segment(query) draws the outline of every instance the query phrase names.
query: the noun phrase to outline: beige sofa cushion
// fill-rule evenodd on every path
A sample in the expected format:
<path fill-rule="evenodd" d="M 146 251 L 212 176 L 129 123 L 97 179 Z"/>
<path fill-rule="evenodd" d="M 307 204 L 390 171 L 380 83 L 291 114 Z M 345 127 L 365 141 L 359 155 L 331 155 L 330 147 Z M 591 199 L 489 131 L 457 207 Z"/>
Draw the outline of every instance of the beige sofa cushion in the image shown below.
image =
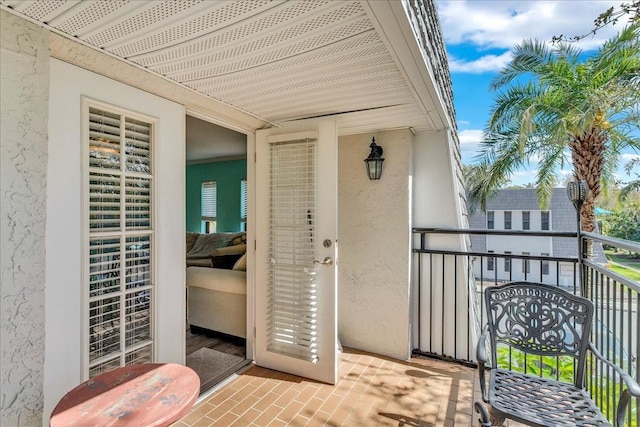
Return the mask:
<path fill-rule="evenodd" d="M 204 267 L 210 268 L 212 267 L 212 263 L 211 258 L 199 258 L 195 259 L 187 259 L 186 262 L 187 267 L 191 266 Z"/>
<path fill-rule="evenodd" d="M 188 267 L 186 271 L 186 284 L 190 287 L 197 287 L 222 292 L 246 295 L 246 273 L 243 271 L 239 271 L 201 267 Z"/>

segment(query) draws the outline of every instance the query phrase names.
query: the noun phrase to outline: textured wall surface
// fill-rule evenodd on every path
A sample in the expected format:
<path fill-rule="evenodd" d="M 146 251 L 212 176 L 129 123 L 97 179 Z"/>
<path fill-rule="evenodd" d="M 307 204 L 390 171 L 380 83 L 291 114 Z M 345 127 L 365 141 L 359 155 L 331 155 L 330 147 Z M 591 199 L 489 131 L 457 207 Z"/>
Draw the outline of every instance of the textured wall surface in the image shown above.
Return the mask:
<path fill-rule="evenodd" d="M 46 184 L 47 180 L 47 143 L 49 72 L 48 32 L 0 10 L 1 43 L 0 47 L 1 139 L 1 263 L 0 319 L 1 351 L 1 405 L 0 426 L 28 426 L 41 425 L 43 404 L 44 324 Z"/>
<path fill-rule="evenodd" d="M 338 331 L 342 345 L 402 359 L 409 358 L 409 285 L 410 203 L 411 133 L 407 130 L 376 133 L 376 143 L 384 148 L 384 160 L 382 178 L 378 181 L 370 181 L 366 175 L 364 161 L 370 152 L 371 134 L 347 136 L 339 138 L 338 205 L 339 294 L 338 303 L 339 320 Z"/>

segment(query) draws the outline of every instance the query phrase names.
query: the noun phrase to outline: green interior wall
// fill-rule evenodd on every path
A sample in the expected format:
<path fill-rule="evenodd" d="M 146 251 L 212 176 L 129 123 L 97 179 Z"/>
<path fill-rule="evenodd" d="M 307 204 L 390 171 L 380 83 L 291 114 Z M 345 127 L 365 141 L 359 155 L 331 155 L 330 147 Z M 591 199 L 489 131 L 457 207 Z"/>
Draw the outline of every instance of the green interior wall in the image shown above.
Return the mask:
<path fill-rule="evenodd" d="M 209 181 L 216 181 L 217 199 L 217 232 L 233 232 L 240 231 L 241 224 L 240 217 L 240 186 L 241 180 L 246 179 L 246 160 L 231 160 L 225 161 L 186 165 L 186 231 L 203 232 L 204 228 L 201 221 L 201 190 L 202 182 Z"/>

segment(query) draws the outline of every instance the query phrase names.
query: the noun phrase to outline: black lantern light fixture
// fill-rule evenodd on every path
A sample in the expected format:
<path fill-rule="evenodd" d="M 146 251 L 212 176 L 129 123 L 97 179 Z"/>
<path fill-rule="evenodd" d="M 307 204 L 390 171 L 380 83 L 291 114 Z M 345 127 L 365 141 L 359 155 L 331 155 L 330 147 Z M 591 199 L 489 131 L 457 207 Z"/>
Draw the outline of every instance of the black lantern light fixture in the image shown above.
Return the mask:
<path fill-rule="evenodd" d="M 585 201 L 587 197 L 588 191 L 588 187 L 586 181 L 572 181 L 567 184 L 567 193 L 569 198 L 572 202 L 576 210 L 580 212 Z"/>
<path fill-rule="evenodd" d="M 578 279 L 583 295 L 586 295 L 586 289 L 582 279 L 585 273 L 582 271 L 583 267 L 583 260 L 586 254 L 586 241 L 583 242 L 581 231 L 581 211 L 588 194 L 588 186 L 586 181 L 582 181 L 576 180 L 567 183 L 567 193 L 568 197 L 573 204 L 576 210 L 577 232 L 578 256 Z"/>
<path fill-rule="evenodd" d="M 375 137 L 373 137 L 370 145 L 371 151 L 368 157 L 364 161 L 366 165 L 367 174 L 370 180 L 379 180 L 381 176 L 382 170 L 382 166 L 384 159 L 382 156 L 383 152 L 383 148 L 379 146 L 375 143 Z"/>

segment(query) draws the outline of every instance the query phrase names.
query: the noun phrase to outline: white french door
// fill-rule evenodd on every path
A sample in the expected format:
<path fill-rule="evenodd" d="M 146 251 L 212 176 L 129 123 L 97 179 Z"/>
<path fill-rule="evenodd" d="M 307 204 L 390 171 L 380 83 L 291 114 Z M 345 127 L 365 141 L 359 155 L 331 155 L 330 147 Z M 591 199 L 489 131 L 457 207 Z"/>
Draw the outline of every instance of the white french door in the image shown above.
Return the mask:
<path fill-rule="evenodd" d="M 335 384 L 337 377 L 337 273 L 336 263 L 337 249 L 337 133 L 335 122 L 323 121 L 303 124 L 289 125 L 285 128 L 260 130 L 256 134 L 256 273 L 255 278 L 256 300 L 256 324 L 255 357 L 257 365 L 329 383 Z"/>

